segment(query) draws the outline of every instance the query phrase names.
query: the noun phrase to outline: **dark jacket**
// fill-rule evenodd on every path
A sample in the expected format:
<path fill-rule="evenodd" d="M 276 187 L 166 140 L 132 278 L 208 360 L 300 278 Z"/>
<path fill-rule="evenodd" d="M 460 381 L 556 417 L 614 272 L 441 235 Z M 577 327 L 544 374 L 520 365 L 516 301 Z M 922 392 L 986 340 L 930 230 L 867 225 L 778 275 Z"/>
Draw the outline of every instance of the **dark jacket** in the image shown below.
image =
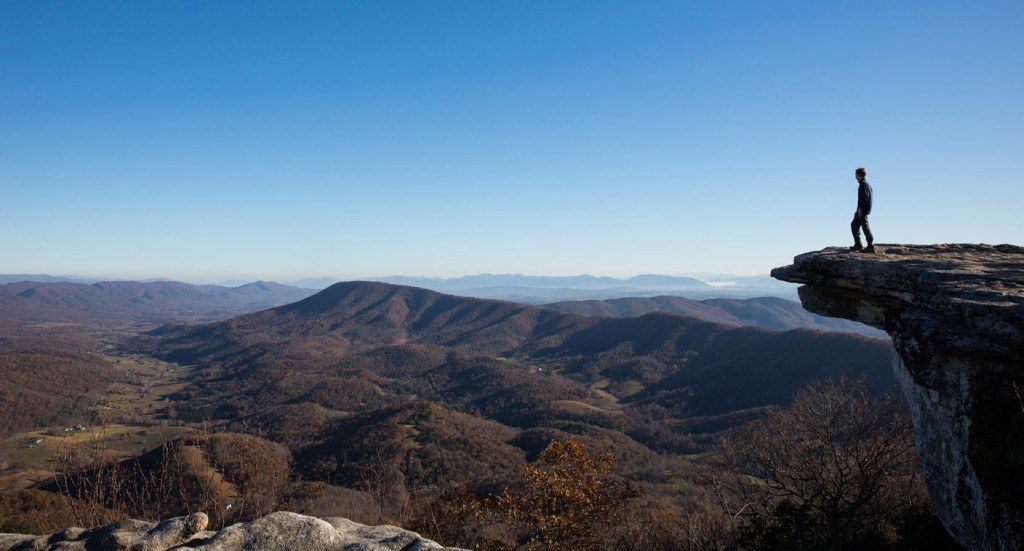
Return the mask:
<path fill-rule="evenodd" d="M 871 213 L 872 207 L 872 189 L 865 179 L 860 182 L 858 193 L 858 208 L 861 212 L 865 216 Z"/>

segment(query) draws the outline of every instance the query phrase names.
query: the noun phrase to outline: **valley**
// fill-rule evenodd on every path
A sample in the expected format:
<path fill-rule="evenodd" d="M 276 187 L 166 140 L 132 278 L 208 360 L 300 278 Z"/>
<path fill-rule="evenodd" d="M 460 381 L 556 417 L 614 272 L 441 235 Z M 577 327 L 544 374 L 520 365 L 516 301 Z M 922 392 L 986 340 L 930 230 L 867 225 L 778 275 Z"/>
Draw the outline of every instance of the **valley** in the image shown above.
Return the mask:
<path fill-rule="evenodd" d="M 636 507 L 683 511 L 709 496 L 707 455 L 725 433 L 786 407 L 806 385 L 827 381 L 859 381 L 875 396 L 892 390 L 891 344 L 855 327 L 829 324 L 800 313 L 783 300 L 730 301 L 727 305 L 667 297 L 622 303 L 563 303 L 546 307 L 444 294 L 420 288 L 377 282 L 343 282 L 295 302 L 233 316 L 196 306 L 194 292 L 169 295 L 144 307 L 116 296 L 86 295 L 98 303 L 83 306 L 76 289 L 66 297 L 67 284 L 12 294 L 0 354 L 18 388 L 4 403 L 16 407 L 30 387 L 37 414 L 10 411 L 15 422 L 0 441 L 0 490 L 11 507 L 35 507 L 32 524 L 12 525 L 10 530 L 29 531 L 138 515 L 139 499 L 123 492 L 178 496 L 149 503 L 142 509 L 155 518 L 179 511 L 203 510 L 217 527 L 276 509 L 419 527 L 431 510 L 467 491 L 485 495 L 494 489 L 519 487 L 529 467 L 551 443 L 570 441 L 616 458 L 613 474 L 636 487 Z M 33 376 L 41 364 L 54 371 L 45 381 Z M 48 394 L 61 379 L 67 392 Z M 54 324 L 62 315 L 77 321 L 71 325 Z M 158 296 L 142 288 L 130 296 Z"/>
<path fill-rule="evenodd" d="M 67 422 L 10 435 L 0 441 L 0 455 L 7 463 L 7 472 L 0 482 L 0 490 L 21 489 L 52 478 L 55 461 L 59 455 L 79 452 L 88 456 L 102 454 L 98 459 L 135 456 L 192 432 L 194 428 L 174 422 L 173 402 L 167 397 L 187 386 L 192 370 L 143 356 L 135 355 L 103 355 L 102 359 L 114 373 L 114 380 L 92 406 L 79 417 L 69 417 Z"/>

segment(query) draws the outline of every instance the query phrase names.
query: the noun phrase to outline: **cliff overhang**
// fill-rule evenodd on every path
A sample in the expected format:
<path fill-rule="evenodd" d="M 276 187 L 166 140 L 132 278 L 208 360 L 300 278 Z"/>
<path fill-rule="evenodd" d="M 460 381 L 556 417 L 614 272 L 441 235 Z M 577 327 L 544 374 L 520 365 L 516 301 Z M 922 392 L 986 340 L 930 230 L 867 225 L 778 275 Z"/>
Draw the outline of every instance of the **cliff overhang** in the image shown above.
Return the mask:
<path fill-rule="evenodd" d="M 796 256 L 792 265 L 772 270 L 774 278 L 802 284 L 798 292 L 805 309 L 817 314 L 854 320 L 882 329 L 892 337 L 896 351 L 893 367 L 914 419 L 916 440 L 933 506 L 950 533 L 968 549 L 1024 549 L 1024 313 L 1024 246 L 949 244 L 944 245 L 881 245 L 877 254 L 856 253 L 844 248 L 829 248 Z"/>

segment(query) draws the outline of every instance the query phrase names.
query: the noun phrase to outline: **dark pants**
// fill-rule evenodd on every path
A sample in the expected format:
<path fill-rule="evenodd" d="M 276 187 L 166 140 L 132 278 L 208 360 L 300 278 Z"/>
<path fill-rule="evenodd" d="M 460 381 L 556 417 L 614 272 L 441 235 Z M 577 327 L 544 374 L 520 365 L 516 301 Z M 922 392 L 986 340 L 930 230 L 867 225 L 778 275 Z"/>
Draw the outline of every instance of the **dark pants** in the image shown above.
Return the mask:
<path fill-rule="evenodd" d="M 868 221 L 868 215 L 864 214 L 855 214 L 855 215 L 851 224 L 851 229 L 854 239 L 855 245 L 861 247 L 860 230 L 862 228 L 869 247 L 873 244 L 873 236 L 870 229 Z"/>

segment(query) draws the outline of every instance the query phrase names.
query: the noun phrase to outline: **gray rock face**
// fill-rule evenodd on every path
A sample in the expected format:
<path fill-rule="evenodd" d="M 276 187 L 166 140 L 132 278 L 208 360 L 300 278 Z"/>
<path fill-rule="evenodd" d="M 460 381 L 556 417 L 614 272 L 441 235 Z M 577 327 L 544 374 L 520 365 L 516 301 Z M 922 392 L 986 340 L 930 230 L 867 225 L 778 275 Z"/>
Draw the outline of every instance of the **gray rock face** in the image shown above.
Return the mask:
<path fill-rule="evenodd" d="M 90 530 L 72 528 L 47 536 L 0 534 L 0 551 L 56 550 L 159 551 L 175 548 L 214 551 L 267 550 L 274 551 L 399 551 L 456 550 L 444 547 L 415 533 L 392 526 L 367 526 L 341 518 L 320 519 L 288 512 L 276 512 L 251 522 L 235 524 L 217 532 L 204 531 L 209 518 L 203 513 L 169 519 L 157 523 L 129 520 Z"/>
<path fill-rule="evenodd" d="M 798 290 L 804 307 L 812 313 L 855 320 L 888 331 L 898 352 L 893 368 L 914 417 L 917 442 L 933 507 L 951 534 L 968 549 L 1024 549 L 1024 247 L 1005 245 L 876 245 L 882 254 L 853 253 L 845 249 L 830 248 L 797 256 L 792 265 L 773 270 L 772 277 L 805 285 Z"/>

